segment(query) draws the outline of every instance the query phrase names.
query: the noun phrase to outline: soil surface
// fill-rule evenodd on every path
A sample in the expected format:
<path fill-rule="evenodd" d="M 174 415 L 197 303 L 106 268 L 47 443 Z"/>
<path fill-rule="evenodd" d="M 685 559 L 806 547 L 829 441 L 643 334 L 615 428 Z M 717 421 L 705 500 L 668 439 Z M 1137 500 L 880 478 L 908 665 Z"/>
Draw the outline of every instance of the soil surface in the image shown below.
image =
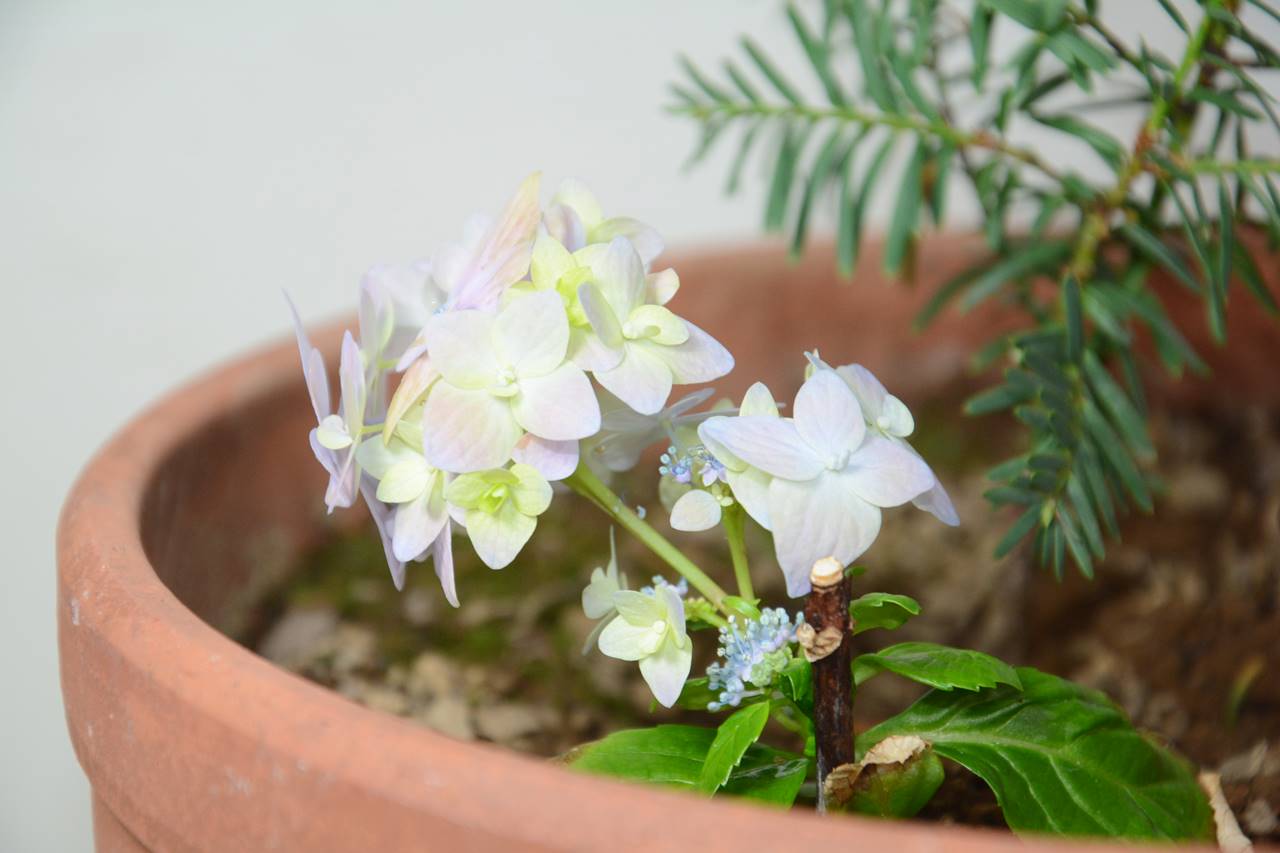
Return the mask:
<path fill-rule="evenodd" d="M 965 523 L 954 530 L 911 508 L 888 511 L 879 540 L 862 560 L 871 570 L 856 581 L 855 594 L 876 589 L 913 595 L 925 607 L 922 615 L 899 631 L 859 635 L 860 651 L 909 638 L 982 649 L 1102 689 L 1139 724 L 1202 767 L 1220 772 L 1229 803 L 1246 834 L 1260 841 L 1280 842 L 1280 588 L 1280 412 L 1183 409 L 1155 416 L 1151 425 L 1163 481 L 1155 516 L 1129 516 L 1092 581 L 1071 573 L 1060 581 L 1019 553 L 998 562 L 990 556 L 1008 521 L 993 516 L 981 494 L 990 486 L 981 472 L 1004 456 L 1014 436 L 990 420 L 965 422 L 960 433 L 918 435 L 917 447 L 941 474 Z M 482 566 L 461 538 L 455 544 L 461 609 L 446 604 L 429 565 L 411 569 L 404 593 L 394 591 L 379 546 L 369 533 L 336 537 L 318 550 L 290 583 L 267 602 L 244 642 L 273 661 L 370 707 L 412 719 L 454 737 L 489 741 L 548 757 L 621 728 L 674 720 L 711 725 L 709 716 L 655 708 L 635 666 L 581 650 L 592 624 L 580 611 L 580 594 L 592 568 L 608 561 L 608 529 L 578 497 L 558 494 L 530 544 L 513 565 L 497 573 Z M 994 798 L 980 779 L 949 763 L 946 782 L 922 819 L 1002 826 Z M 886 675 L 859 692 L 856 714 L 861 726 L 897 712 L 922 691 Z M 758 591 L 769 604 L 786 604 L 781 578 L 762 535 L 750 545 Z M 713 536 L 675 535 L 698 564 L 729 577 L 723 543 Z M 661 568 L 641 546 L 618 535 L 619 562 L 634 588 Z M 651 521 L 666 533 L 665 513 L 652 493 L 629 488 L 629 480 L 614 485 L 629 501 L 648 508 Z M 716 643 L 712 635 L 695 635 L 695 672 L 708 664 Z M 657 473 L 645 468 L 633 480 L 652 490 Z M 917 423 L 942 422 L 922 411 Z M 770 741 L 788 747 L 785 731 Z"/>

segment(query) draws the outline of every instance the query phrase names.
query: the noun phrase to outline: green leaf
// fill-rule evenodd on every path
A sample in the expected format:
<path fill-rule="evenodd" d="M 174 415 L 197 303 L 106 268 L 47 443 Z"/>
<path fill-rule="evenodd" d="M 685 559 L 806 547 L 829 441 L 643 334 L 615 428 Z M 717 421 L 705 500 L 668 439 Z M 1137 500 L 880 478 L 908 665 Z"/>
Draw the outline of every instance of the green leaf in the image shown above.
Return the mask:
<path fill-rule="evenodd" d="M 973 281 L 961 302 L 961 310 L 969 310 L 994 293 L 1007 282 L 1021 279 L 1034 273 L 1044 273 L 1052 270 L 1058 263 L 1066 258 L 1070 250 L 1070 245 L 1062 241 L 1031 242 L 1010 253 Z"/>
<path fill-rule="evenodd" d="M 792 700 L 807 716 L 812 714 L 813 695 L 812 690 L 812 666 L 804 657 L 798 657 L 790 661 L 779 674 L 778 686 L 783 695 Z"/>
<path fill-rule="evenodd" d="M 880 671 L 889 671 L 914 681 L 942 690 L 973 690 L 1005 684 L 1020 688 L 1019 676 L 1011 666 L 985 653 L 924 642 L 907 642 L 890 646 L 878 652 L 859 655 L 853 662 L 854 682 L 860 684 Z"/>
<path fill-rule="evenodd" d="M 719 693 L 710 689 L 708 679 L 704 677 L 687 679 L 676 702 L 678 707 L 695 710 L 706 710 L 709 703 L 717 701 L 719 697 Z"/>
<path fill-rule="evenodd" d="M 690 790 L 696 789 L 707 754 L 716 736 L 715 730 L 687 725 L 660 725 L 652 728 L 624 730 L 574 749 L 563 758 L 564 763 L 577 770 L 629 780 Z M 727 793 L 783 806 L 790 806 L 808 774 L 810 761 L 800 756 L 757 744 L 747 749 L 721 790 Z"/>
<path fill-rule="evenodd" d="M 1070 361 L 1078 363 L 1082 355 L 1084 344 L 1084 331 L 1083 327 L 1080 284 L 1074 275 L 1067 275 L 1063 285 L 1063 301 L 1067 335 L 1067 354 Z"/>
<path fill-rule="evenodd" d="M 799 128 L 788 126 L 783 129 L 780 134 L 778 149 L 766 206 L 764 226 L 767 231 L 777 231 L 783 227 L 792 190 L 795 171 L 805 137 Z"/>
<path fill-rule="evenodd" d="M 1200 284 L 1183 261 L 1175 255 L 1173 251 L 1151 233 L 1136 223 L 1126 222 L 1116 227 L 1115 231 L 1140 252 L 1165 267 L 1194 292 L 1198 293 L 1202 290 Z"/>
<path fill-rule="evenodd" d="M 989 64 L 989 55 L 990 33 L 993 21 L 993 11 L 987 7 L 981 6 L 974 11 L 970 27 L 970 42 L 973 62 L 971 74 L 971 81 L 974 88 L 980 90 L 986 75 Z"/>
<path fill-rule="evenodd" d="M 759 738 L 769 718 L 770 710 L 769 703 L 764 702 L 742 708 L 731 715 L 717 729 L 715 737 L 707 752 L 697 783 L 697 790 L 710 795 L 724 785 L 747 751 Z"/>
<path fill-rule="evenodd" d="M 919 613 L 921 609 L 917 601 L 905 595 L 874 592 L 865 594 L 850 603 L 850 616 L 854 622 L 853 631 L 854 635 L 873 629 L 881 629 L 894 630 Z"/>
<path fill-rule="evenodd" d="M 1073 116 L 1065 114 L 1051 115 L 1032 113 L 1031 117 L 1038 122 L 1079 139 L 1091 148 L 1113 169 L 1120 169 L 1127 155 L 1124 146 L 1117 140 L 1105 132 Z"/>
<path fill-rule="evenodd" d="M 827 45 L 811 32 L 794 3 L 788 3 L 786 9 L 788 19 L 827 95 L 828 99 L 833 105 L 842 106 L 847 102 L 833 70 Z"/>
<path fill-rule="evenodd" d="M 1091 389 L 1111 419 L 1119 428 L 1129 446 L 1137 453 L 1146 456 L 1153 456 L 1155 452 L 1148 436 L 1144 418 L 1119 384 L 1115 381 L 1094 352 L 1090 350 L 1085 353 L 1083 362 L 1084 372 Z"/>
<path fill-rule="evenodd" d="M 1209 840 L 1214 827 L 1209 806 L 1188 764 L 1137 732 L 1119 710 L 1101 694 L 1031 668 L 1019 668 L 1022 692 L 1004 686 L 964 695 L 933 690 L 903 712 L 857 737 L 860 752 L 892 734 L 916 735 L 931 743 L 935 751 L 974 772 L 991 786 L 1011 828 L 1018 832 L 1051 832 L 1072 835 L 1104 835 L 1135 839 Z"/>
<path fill-rule="evenodd" d="M 1006 383 L 979 393 L 965 402 L 964 407 L 965 414 L 972 416 L 978 416 L 1006 409 L 1024 402 L 1031 397 L 1034 392 L 1030 389 L 1022 388 Z"/>
<path fill-rule="evenodd" d="M 781 96 L 794 106 L 802 106 L 803 102 L 794 88 L 769 60 L 756 44 L 749 38 L 744 36 L 740 42 L 743 48 L 766 79 L 771 83 Z"/>
<path fill-rule="evenodd" d="M 1094 445 L 1102 458 L 1115 473 L 1135 503 L 1145 512 L 1150 513 L 1153 507 L 1150 492 L 1128 451 L 1123 445 L 1119 437 L 1094 405 L 1087 401 L 1083 409 L 1084 420 Z"/>
<path fill-rule="evenodd" d="M 897 202 L 885 237 L 884 269 L 894 275 L 901 270 L 914 235 L 922 198 L 921 176 L 926 152 L 924 142 L 919 142 L 903 173 L 897 197 Z"/>
<path fill-rule="evenodd" d="M 1042 14 L 1038 3 L 1033 0 L 981 0 L 983 6 L 990 8 L 1011 18 L 1029 29 L 1038 30 L 1042 25 Z"/>

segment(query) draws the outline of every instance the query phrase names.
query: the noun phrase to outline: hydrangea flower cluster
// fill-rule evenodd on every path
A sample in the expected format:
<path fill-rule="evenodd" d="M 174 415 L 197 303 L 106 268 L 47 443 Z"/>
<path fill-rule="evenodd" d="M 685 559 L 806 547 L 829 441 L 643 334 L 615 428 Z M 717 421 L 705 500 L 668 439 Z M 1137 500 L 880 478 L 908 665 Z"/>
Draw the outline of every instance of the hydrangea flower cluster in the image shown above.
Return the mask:
<path fill-rule="evenodd" d="M 796 641 L 796 632 L 803 620 L 803 614 L 796 614 L 793 620 L 783 608 L 764 609 L 758 619 L 741 620 L 735 615 L 730 615 L 728 626 L 720 628 L 717 656 L 722 660 L 709 665 L 706 671 L 709 689 L 718 692 L 718 700 L 709 704 L 707 709 L 715 711 L 728 706 L 737 707 L 744 698 L 760 695 L 772 685 L 778 674 L 792 658 L 791 644 Z"/>
<path fill-rule="evenodd" d="M 485 564 L 497 570 L 509 564 L 526 544 L 552 497 L 551 482 L 566 478 L 578 467 L 582 440 L 609 441 L 601 406 L 625 407 L 638 418 L 661 414 L 673 385 L 706 382 L 728 374 L 734 360 L 716 340 L 665 307 L 680 287 L 674 270 L 649 271 L 663 244 L 655 230 L 631 218 L 606 218 L 592 195 L 578 182 L 565 182 L 544 212 L 539 205 L 539 175 L 527 179 L 497 218 L 473 217 L 461 241 L 412 266 L 373 268 L 361 283 L 359 339 L 347 332 L 340 354 L 340 406 L 333 412 L 324 360 L 296 321 L 302 364 L 317 423 L 311 434 L 312 450 L 331 478 L 325 499 L 329 509 L 352 506 L 359 494 L 368 504 L 383 539 L 393 580 L 402 587 L 406 563 L 432 558 L 447 599 L 458 605 L 451 550 L 454 531 L 464 532 Z"/>
<path fill-rule="evenodd" d="M 668 308 L 681 285 L 673 269 L 651 269 L 663 246 L 657 231 L 629 217 L 606 217 L 594 197 L 578 182 L 565 182 L 544 210 L 536 174 L 526 179 L 497 218 L 473 217 L 460 240 L 418 264 L 370 269 L 360 284 L 358 334 L 345 333 L 340 351 L 337 407 L 333 405 L 324 359 L 293 313 L 304 376 L 315 418 L 310 447 L 330 478 L 324 500 L 330 510 L 364 500 L 374 518 L 395 585 L 402 588 L 407 564 L 431 560 L 447 600 L 457 607 L 453 537 L 464 534 L 484 564 L 502 570 L 524 549 L 554 497 L 553 483 L 563 480 L 640 540 L 682 577 L 674 584 L 658 577 L 640 590 L 629 590 L 612 545 L 609 565 L 596 569 L 582 595 L 583 610 L 597 624 L 586 642 L 609 656 L 635 662 L 658 701 L 670 707 L 680 695 L 693 663 L 686 608 L 694 624 L 721 625 L 721 660 L 707 670 L 721 708 L 767 689 L 790 658 L 799 620 L 776 608 L 744 622 L 720 585 L 610 491 L 602 478 L 635 467 L 647 449 L 662 443 L 660 491 L 674 530 L 695 531 L 724 527 L 741 600 L 754 601 L 743 534 L 746 516 L 769 532 L 791 597 L 808 593 L 810 567 L 827 557 L 847 565 L 868 549 L 879 532 L 882 509 L 911 502 L 949 524 L 959 523 L 954 508 L 931 469 L 907 442 L 915 426 L 909 410 L 859 364 L 831 367 L 814 354 L 788 417 L 765 385 L 753 384 L 735 409 L 730 400 L 696 412 L 714 393 L 705 388 L 668 404 L 674 386 L 710 382 L 730 372 L 734 358 L 715 339 Z"/>

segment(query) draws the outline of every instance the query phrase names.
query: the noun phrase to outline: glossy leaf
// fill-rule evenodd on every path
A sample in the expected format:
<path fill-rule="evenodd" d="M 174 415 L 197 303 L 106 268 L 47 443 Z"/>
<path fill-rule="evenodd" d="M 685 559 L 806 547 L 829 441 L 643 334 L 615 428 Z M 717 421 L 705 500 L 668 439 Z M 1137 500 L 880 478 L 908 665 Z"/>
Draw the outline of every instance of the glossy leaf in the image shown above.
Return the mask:
<path fill-rule="evenodd" d="M 921 608 L 916 600 L 904 595 L 874 592 L 865 594 L 850 603 L 850 615 L 853 621 L 853 634 L 857 634 L 877 628 L 891 630 L 896 629 L 914 616 L 919 615 Z"/>
<path fill-rule="evenodd" d="M 985 653 L 924 642 L 907 642 L 890 646 L 878 652 L 860 655 L 853 662 L 854 681 L 858 685 L 882 671 L 888 671 L 922 684 L 942 690 L 972 690 L 1004 684 L 1020 687 L 1019 678 L 1013 667 Z"/>
<path fill-rule="evenodd" d="M 686 725 L 660 725 L 652 728 L 625 730 L 576 748 L 563 758 L 565 764 L 577 770 L 629 780 L 695 791 L 701 777 L 704 762 L 716 736 L 716 730 Z M 810 762 L 803 757 L 757 744 L 747 749 L 721 789 L 725 793 L 785 806 L 790 806 L 809 772 Z"/>
<path fill-rule="evenodd" d="M 858 736 L 860 752 L 892 734 L 916 735 L 928 741 L 939 755 L 955 761 L 984 779 L 993 790 L 1010 827 L 1019 832 L 1049 832 L 1073 835 L 1105 835 L 1132 839 L 1209 840 L 1213 827 L 1210 809 L 1189 765 L 1134 729 L 1122 712 L 1101 694 L 1031 668 L 1019 668 L 1022 691 L 1004 686 L 968 693 L 931 691 L 903 712 Z"/>

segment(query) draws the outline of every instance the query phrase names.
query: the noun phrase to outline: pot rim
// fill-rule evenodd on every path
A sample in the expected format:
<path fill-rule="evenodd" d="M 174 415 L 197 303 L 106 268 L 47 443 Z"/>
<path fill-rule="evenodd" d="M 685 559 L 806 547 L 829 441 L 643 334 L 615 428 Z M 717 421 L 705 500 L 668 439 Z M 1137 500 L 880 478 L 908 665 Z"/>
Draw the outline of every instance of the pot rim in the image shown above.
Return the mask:
<path fill-rule="evenodd" d="M 274 665 L 233 641 L 196 616 L 164 585 L 144 550 L 140 527 L 146 494 L 171 454 L 213 421 L 300 382 L 295 344 L 283 340 L 234 360 L 167 395 L 123 427 L 91 460 L 67 497 L 57 532 L 60 663 L 67 721 L 75 751 L 99 798 L 143 845 L 160 849 L 224 849 L 251 844 L 282 849 L 416 848 L 428 840 L 455 838 L 468 845 L 507 844 L 540 849 L 677 849 L 690 834 L 707 850 L 869 844 L 865 849 L 901 851 L 1122 850 L 1114 843 L 1017 836 L 1004 831 L 852 817 L 831 818 L 645 787 L 576 772 L 492 745 L 457 741 L 404 719 L 369 709 Z M 316 336 L 326 343 L 338 340 L 335 323 Z"/>

